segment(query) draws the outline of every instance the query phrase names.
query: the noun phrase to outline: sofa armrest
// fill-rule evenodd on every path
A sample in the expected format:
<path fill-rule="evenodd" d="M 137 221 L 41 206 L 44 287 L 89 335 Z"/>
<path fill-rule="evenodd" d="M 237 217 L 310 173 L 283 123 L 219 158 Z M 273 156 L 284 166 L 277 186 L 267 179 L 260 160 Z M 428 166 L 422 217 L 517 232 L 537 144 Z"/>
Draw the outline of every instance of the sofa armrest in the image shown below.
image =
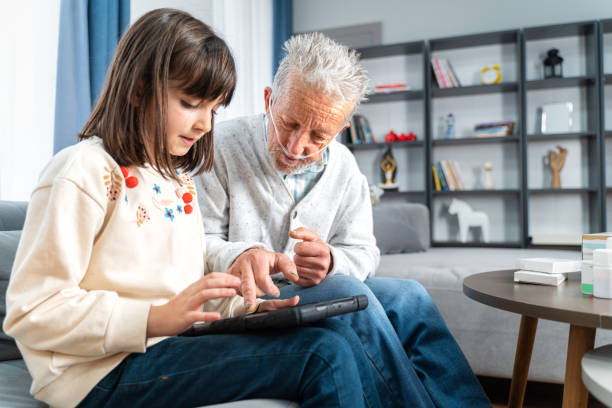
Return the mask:
<path fill-rule="evenodd" d="M 0 231 L 14 231 L 23 229 L 28 204 L 27 202 L 7 201 L 0 201 Z"/>
<path fill-rule="evenodd" d="M 427 207 L 420 203 L 397 202 L 391 203 L 381 203 L 373 207 L 374 228 L 374 232 L 377 242 L 382 254 L 404 252 L 414 252 L 427 250 L 430 246 L 430 236 L 429 211 Z"/>

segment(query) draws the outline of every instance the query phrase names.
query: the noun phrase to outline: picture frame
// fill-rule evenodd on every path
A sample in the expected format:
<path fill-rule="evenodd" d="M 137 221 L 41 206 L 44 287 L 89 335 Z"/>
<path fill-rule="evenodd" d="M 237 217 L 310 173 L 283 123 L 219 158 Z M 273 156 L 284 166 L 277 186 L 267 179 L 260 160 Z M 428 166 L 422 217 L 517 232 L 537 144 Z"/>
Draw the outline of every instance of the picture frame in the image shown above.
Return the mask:
<path fill-rule="evenodd" d="M 546 104 L 541 107 L 541 134 L 566 133 L 571 132 L 573 127 L 573 102 L 560 102 L 556 103 Z"/>

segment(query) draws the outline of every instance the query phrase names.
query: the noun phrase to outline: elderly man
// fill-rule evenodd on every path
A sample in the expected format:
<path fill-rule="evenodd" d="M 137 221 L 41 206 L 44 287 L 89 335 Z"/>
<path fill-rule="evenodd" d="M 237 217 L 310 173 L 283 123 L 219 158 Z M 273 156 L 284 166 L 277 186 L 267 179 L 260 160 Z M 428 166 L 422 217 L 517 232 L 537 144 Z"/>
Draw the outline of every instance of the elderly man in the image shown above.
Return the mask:
<path fill-rule="evenodd" d="M 348 321 L 357 333 L 378 375 L 378 387 L 391 405 L 400 406 L 404 394 L 422 392 L 422 389 L 407 389 L 415 371 L 430 403 L 439 406 L 490 406 L 485 394 L 425 289 L 415 281 L 372 277 L 379 263 L 379 253 L 373 233 L 372 214 L 367 181 L 349 150 L 334 139 L 348 126 L 349 119 L 364 98 L 369 80 L 355 53 L 319 34 L 293 36 L 285 45 L 287 54 L 281 63 L 271 88 L 264 90 L 266 114 L 223 122 L 215 128 L 215 171 L 196 178 L 207 237 L 207 261 L 209 271 L 226 271 L 242 278 L 241 291 L 247 305 L 255 310 L 257 297 L 263 295 L 286 298 L 296 295 L 305 303 L 359 294 L 368 294 L 370 304 L 366 311 L 336 317 Z M 272 279 L 280 275 L 288 284 Z"/>

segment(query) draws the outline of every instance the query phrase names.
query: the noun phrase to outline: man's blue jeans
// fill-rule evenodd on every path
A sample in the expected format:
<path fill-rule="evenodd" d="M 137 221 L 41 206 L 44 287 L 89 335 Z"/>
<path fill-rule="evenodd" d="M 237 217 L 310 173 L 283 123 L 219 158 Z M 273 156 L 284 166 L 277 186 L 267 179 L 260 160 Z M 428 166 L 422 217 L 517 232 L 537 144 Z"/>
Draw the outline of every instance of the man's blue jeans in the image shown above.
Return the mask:
<path fill-rule="evenodd" d="M 380 401 L 368 368 L 370 364 L 354 331 L 344 322 L 328 319 L 316 326 L 293 329 L 255 332 L 245 334 L 207 335 L 196 337 L 171 337 L 150 348 L 143 354 L 133 353 L 98 383 L 78 407 L 191 407 L 254 398 L 275 398 L 301 402 L 301 408 L 316 407 L 381 407 Z"/>
<path fill-rule="evenodd" d="M 343 315 L 332 318 L 348 322 L 360 338 L 365 351 L 379 374 L 375 377 L 383 405 L 401 407 L 412 392 L 420 392 L 411 381 L 415 371 L 431 402 L 439 407 L 491 407 L 490 403 L 478 381 L 428 293 L 417 281 L 403 279 L 369 278 L 363 283 L 355 278 L 343 275 L 332 275 L 316 286 L 304 288 L 292 284 L 281 288 L 281 299 L 300 295 L 300 303 L 308 303 L 366 293 L 370 305 L 363 311 Z"/>

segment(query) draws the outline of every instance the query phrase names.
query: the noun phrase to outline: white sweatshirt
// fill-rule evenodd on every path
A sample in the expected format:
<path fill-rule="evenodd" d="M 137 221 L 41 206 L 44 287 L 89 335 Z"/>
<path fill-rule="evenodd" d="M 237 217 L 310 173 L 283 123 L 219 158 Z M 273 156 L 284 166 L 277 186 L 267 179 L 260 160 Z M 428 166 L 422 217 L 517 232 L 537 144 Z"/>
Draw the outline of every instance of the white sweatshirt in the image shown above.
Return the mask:
<path fill-rule="evenodd" d="M 195 178 L 200 194 L 199 199 L 206 231 L 207 261 L 209 271 L 225 271 L 240 253 L 251 247 L 261 247 L 293 256 L 293 247 L 297 241 L 287 236 L 289 231 L 301 226 L 316 231 L 320 238 L 330 246 L 333 258 L 333 269 L 330 273 L 351 275 L 363 281 L 369 276 L 373 276 L 379 261 L 379 252 L 373 232 L 372 212 L 368 184 L 364 175 L 360 172 L 354 157 L 346 147 L 336 141 L 330 143 L 328 162 L 323 174 L 308 194 L 296 204 L 267 151 L 264 114 L 219 123 L 215 129 L 215 153 L 214 172 L 204 174 Z"/>
<path fill-rule="evenodd" d="M 97 383 L 130 353 L 141 353 L 164 338 L 146 338 L 146 327 L 150 306 L 165 303 L 186 287 L 203 276 L 205 261 L 204 233 L 194 184 L 188 174 L 181 174 L 182 184 L 166 179 L 149 166 L 127 168 L 127 183 L 119 166 L 104 149 L 100 138 L 92 138 L 59 152 L 46 167 L 31 198 L 20 244 L 18 249 L 7 292 L 7 314 L 4 324 L 4 331 L 15 338 L 33 379 L 31 394 L 52 406 L 76 406 Z M 220 312 L 225 316 L 244 313 L 243 299 L 237 296 L 220 303 Z"/>

